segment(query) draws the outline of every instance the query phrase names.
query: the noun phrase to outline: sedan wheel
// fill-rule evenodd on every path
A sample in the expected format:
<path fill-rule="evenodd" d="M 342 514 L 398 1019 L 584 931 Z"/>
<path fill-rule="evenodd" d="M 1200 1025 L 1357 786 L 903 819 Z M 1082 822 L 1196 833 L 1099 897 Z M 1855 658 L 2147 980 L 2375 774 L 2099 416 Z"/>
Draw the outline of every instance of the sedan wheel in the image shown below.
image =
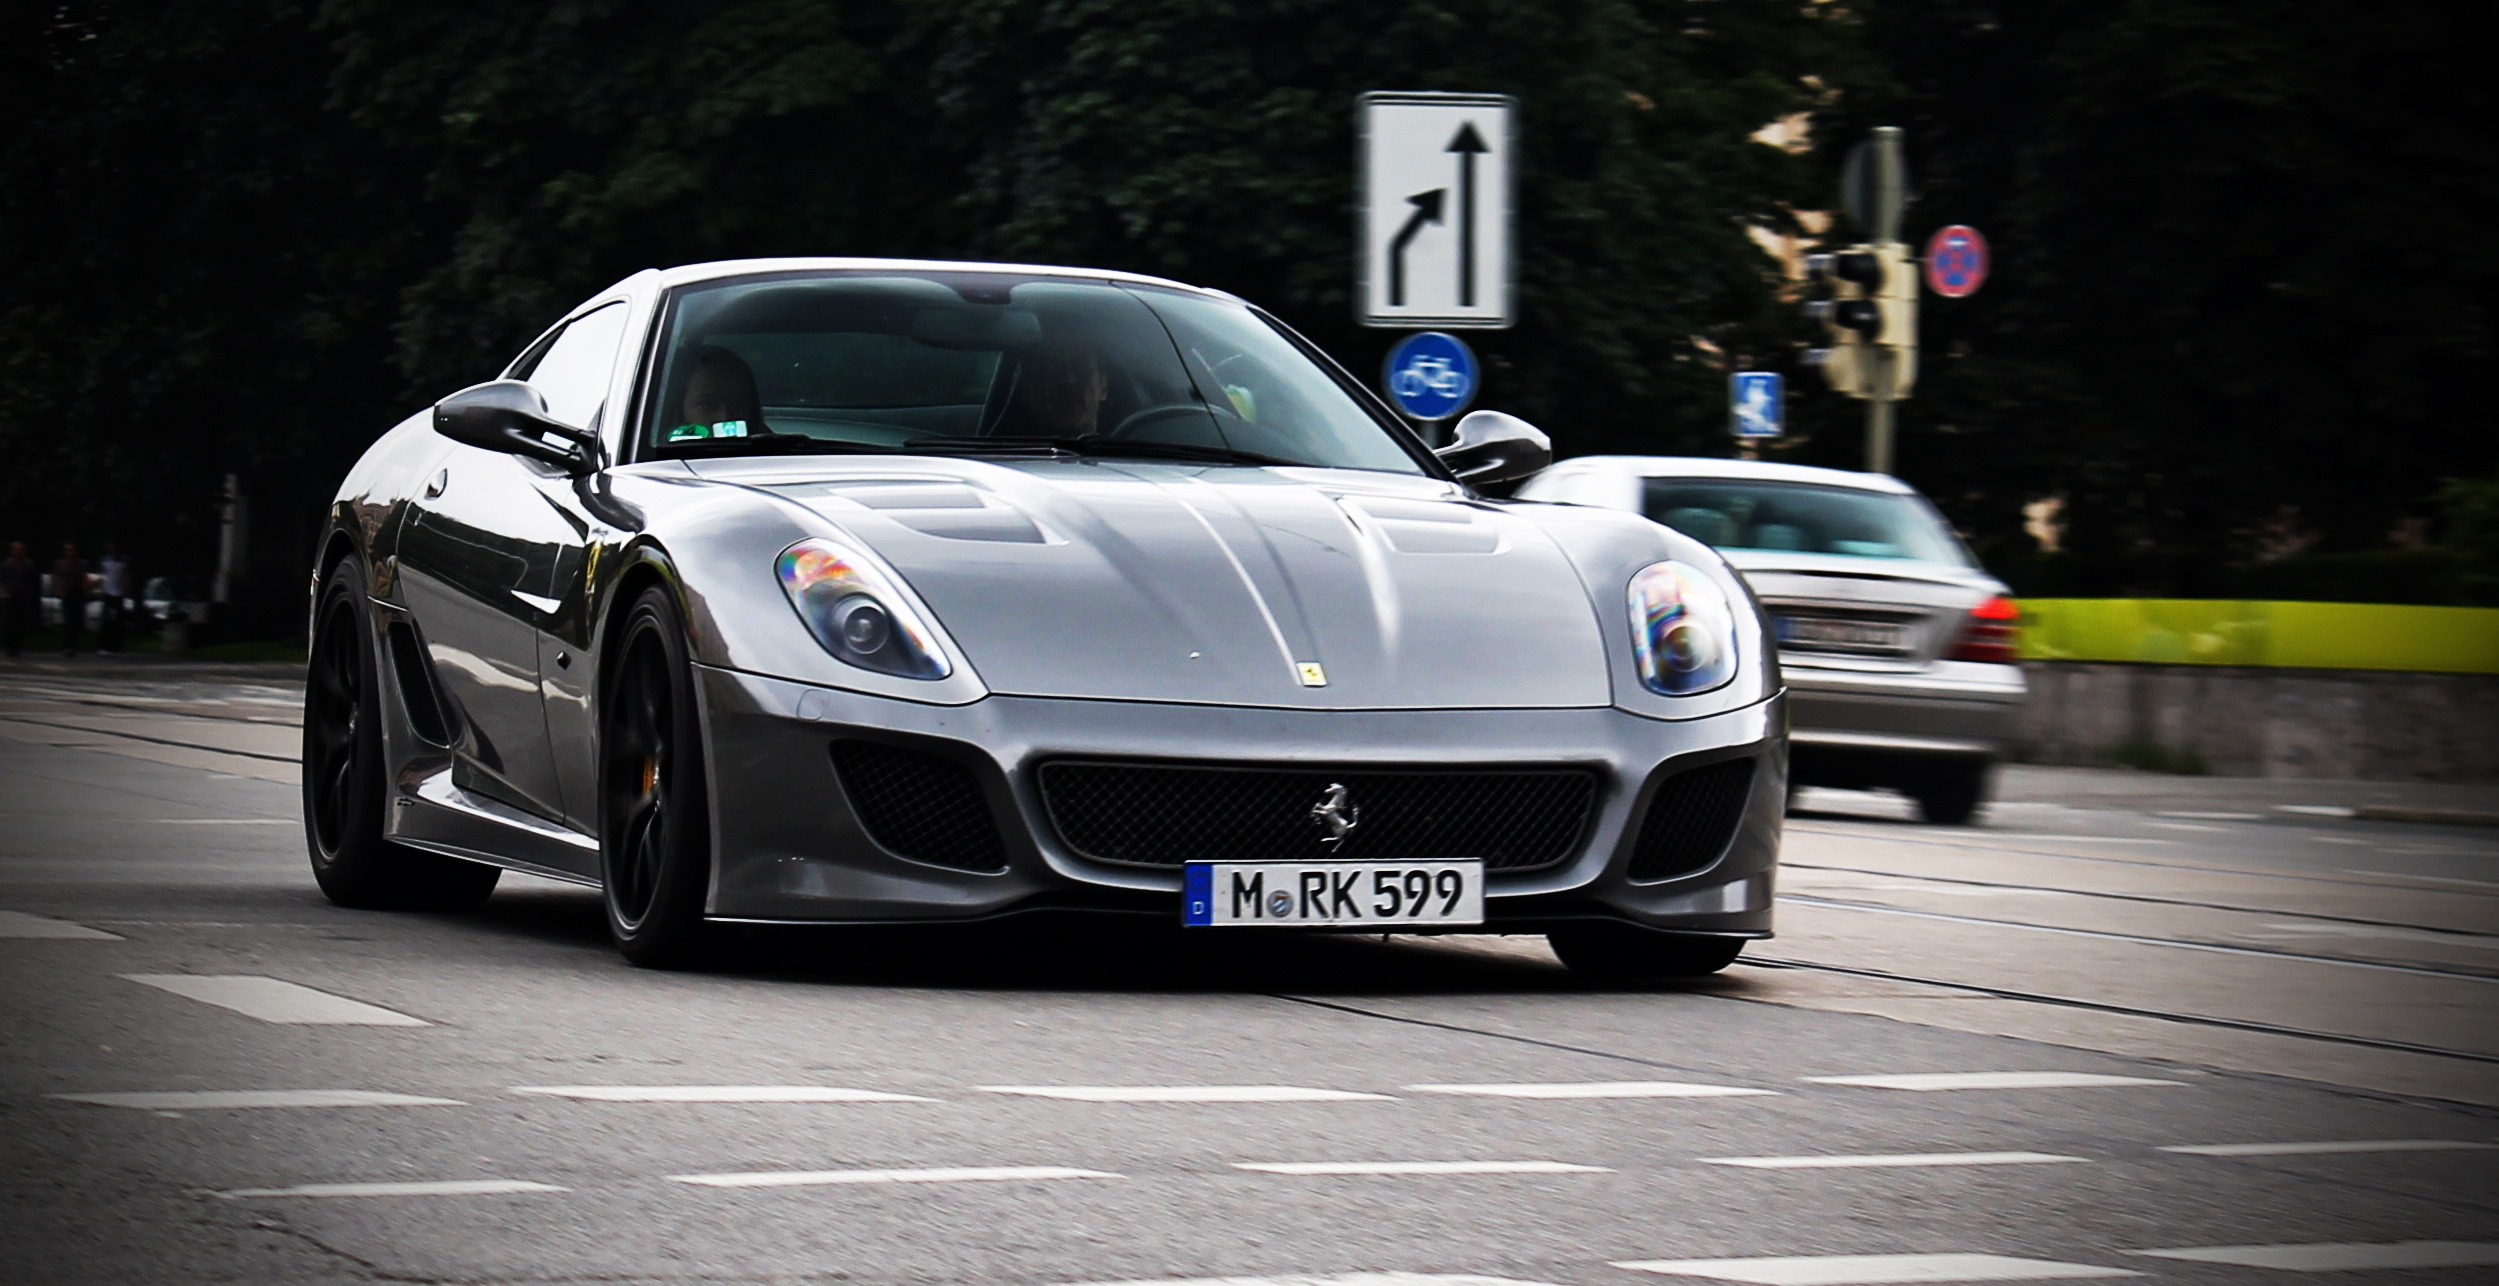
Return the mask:
<path fill-rule="evenodd" d="M 302 788 L 307 847 L 316 881 L 329 900 L 343 906 L 377 909 L 464 909 L 485 900 L 499 880 L 499 868 L 410 849 L 383 836 L 386 782 L 376 665 L 360 561 L 350 557 L 335 567 L 324 590 L 310 650 L 303 721 Z"/>
<path fill-rule="evenodd" d="M 645 592 L 632 608 L 618 637 L 618 656 L 603 704 L 601 796 L 601 830 L 604 897 L 611 936 L 629 961 L 647 967 L 680 967 L 696 962 L 703 942 L 702 911 L 709 871 L 709 828 L 700 739 L 682 627 L 670 596 L 656 588 Z"/>

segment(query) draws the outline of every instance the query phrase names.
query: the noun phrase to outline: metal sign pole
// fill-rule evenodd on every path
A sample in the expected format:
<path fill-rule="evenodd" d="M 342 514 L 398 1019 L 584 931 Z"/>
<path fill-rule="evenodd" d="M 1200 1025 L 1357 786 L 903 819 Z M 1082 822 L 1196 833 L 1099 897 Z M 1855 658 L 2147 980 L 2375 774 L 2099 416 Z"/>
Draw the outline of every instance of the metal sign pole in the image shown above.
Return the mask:
<path fill-rule="evenodd" d="M 1905 166 L 1902 131 L 1895 126 L 1875 128 L 1868 160 L 1872 173 L 1869 228 L 1879 256 L 1883 249 L 1898 245 L 1905 204 Z M 1866 468 L 1869 472 L 1888 475 L 1894 470 L 1895 355 L 1876 344 L 1866 353 L 1871 365 L 1871 395 L 1868 399 L 1866 426 Z"/>

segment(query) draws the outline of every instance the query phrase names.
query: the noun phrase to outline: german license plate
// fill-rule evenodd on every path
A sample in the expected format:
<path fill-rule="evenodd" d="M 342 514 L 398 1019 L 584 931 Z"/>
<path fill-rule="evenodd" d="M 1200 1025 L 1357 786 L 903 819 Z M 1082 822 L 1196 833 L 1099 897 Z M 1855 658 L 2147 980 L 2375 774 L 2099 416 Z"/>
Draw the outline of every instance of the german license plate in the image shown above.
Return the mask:
<path fill-rule="evenodd" d="M 1184 925 L 1192 926 L 1354 927 L 1364 929 L 1419 925 L 1473 925 L 1483 923 L 1483 863 L 1478 859 L 1419 862 L 1323 862 L 1187 863 L 1184 868 Z"/>
<path fill-rule="evenodd" d="M 1783 615 L 1776 618 L 1775 630 L 1779 643 L 1804 648 L 1833 648 L 1868 651 L 1898 652 L 1907 650 L 1907 630 L 1899 623 L 1852 620 L 1821 617 Z"/>

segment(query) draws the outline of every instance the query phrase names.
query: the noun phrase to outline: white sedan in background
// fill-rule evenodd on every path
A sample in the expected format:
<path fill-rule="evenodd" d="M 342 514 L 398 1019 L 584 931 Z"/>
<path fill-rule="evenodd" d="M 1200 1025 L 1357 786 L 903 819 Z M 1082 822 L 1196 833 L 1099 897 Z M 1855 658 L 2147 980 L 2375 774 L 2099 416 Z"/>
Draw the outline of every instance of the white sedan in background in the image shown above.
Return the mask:
<path fill-rule="evenodd" d="M 1518 498 L 1634 511 L 1715 547 L 1743 574 L 1772 620 L 1790 698 L 1793 784 L 1893 788 L 1913 798 L 1927 821 L 1966 823 L 1987 797 L 1991 768 L 2014 743 L 2026 688 L 2016 652 L 2017 611 L 2004 585 L 1983 570 L 1933 507 L 1909 485 L 1889 476 L 1762 462 L 1680 457 L 1595 456 L 1556 463 L 1521 487 Z"/>

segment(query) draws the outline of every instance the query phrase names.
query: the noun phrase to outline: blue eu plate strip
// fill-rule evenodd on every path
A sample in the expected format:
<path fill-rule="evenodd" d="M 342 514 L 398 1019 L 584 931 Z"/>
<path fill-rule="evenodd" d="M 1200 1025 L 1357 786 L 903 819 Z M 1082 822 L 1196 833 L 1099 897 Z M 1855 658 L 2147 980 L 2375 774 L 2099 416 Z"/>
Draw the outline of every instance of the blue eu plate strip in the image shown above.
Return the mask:
<path fill-rule="evenodd" d="M 1212 865 L 1204 863 L 1189 863 L 1184 866 L 1184 926 L 1212 926 Z"/>

